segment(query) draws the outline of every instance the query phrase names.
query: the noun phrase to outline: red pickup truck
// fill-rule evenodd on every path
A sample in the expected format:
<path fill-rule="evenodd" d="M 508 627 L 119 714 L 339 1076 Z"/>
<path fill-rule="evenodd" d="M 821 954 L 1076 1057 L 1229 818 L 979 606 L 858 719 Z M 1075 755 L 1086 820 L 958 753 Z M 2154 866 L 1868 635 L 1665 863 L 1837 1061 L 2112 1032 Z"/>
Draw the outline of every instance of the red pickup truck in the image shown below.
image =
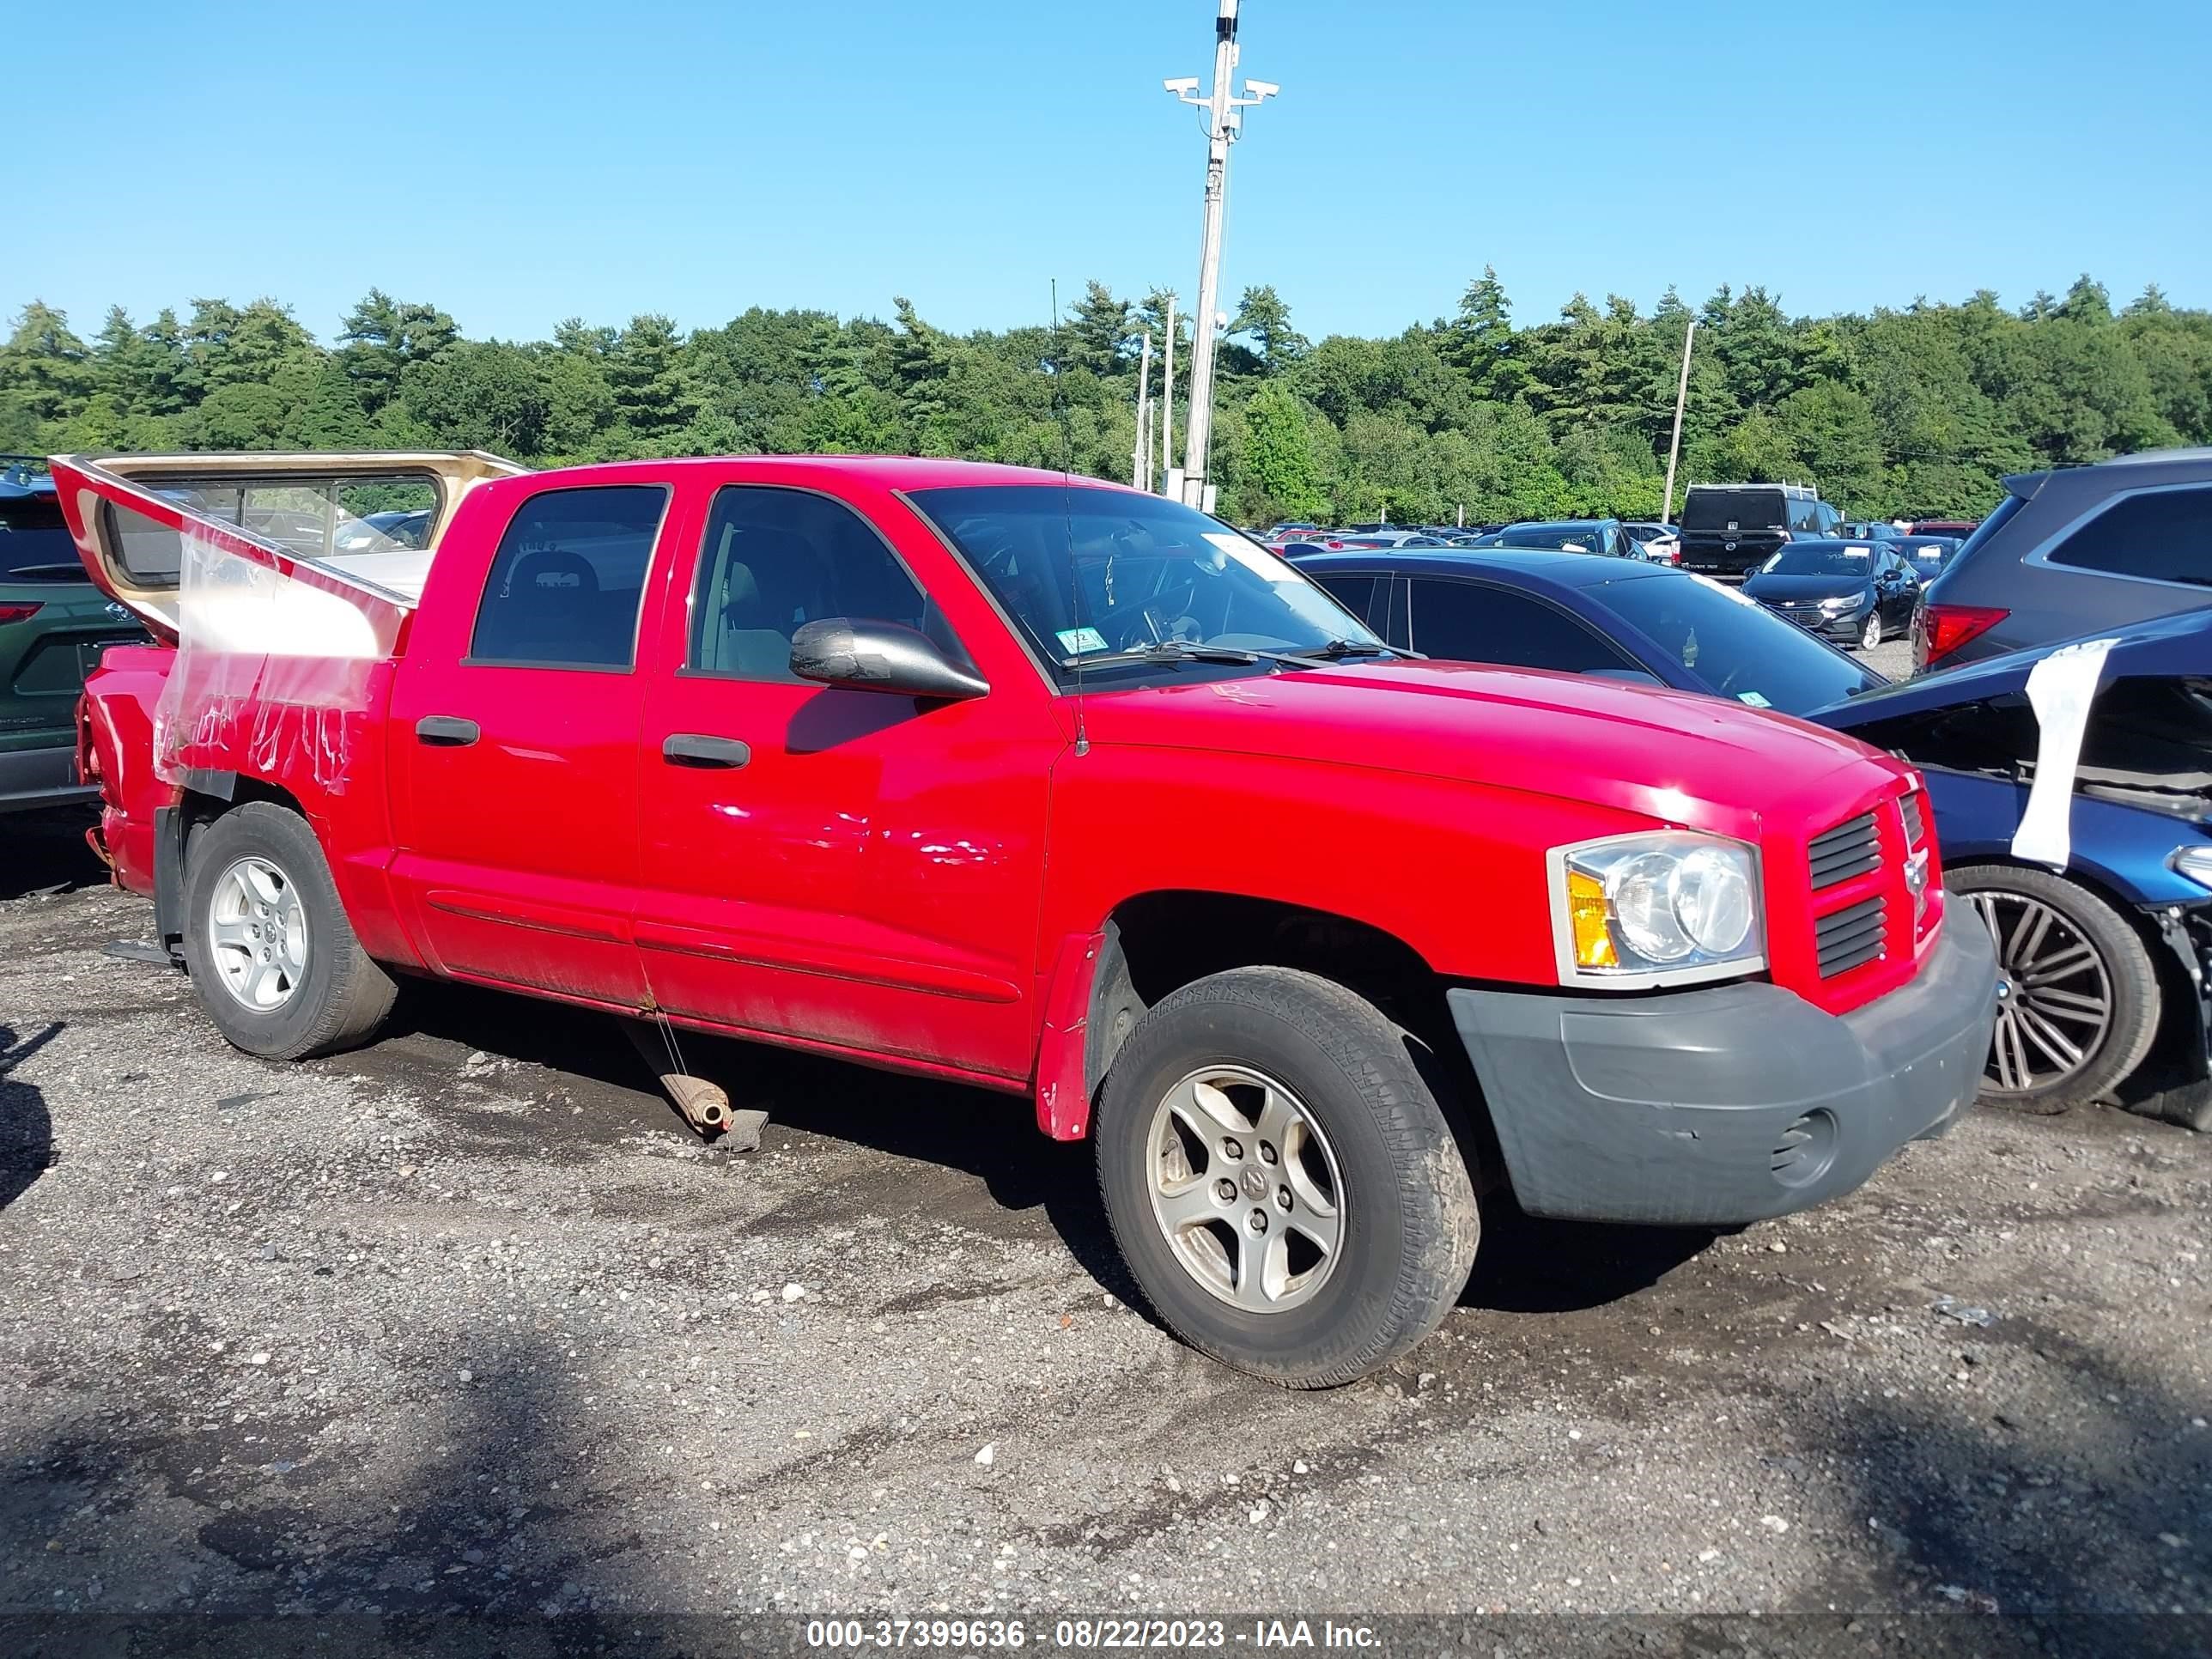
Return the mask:
<path fill-rule="evenodd" d="M 147 893 L 213 1024 L 250 1054 L 300 1058 L 368 1039 L 404 973 L 437 975 L 1029 1096 L 1046 1133 L 1095 1139 L 1103 1204 L 1132 1272 L 1167 1324 L 1205 1352 L 1287 1385 L 1342 1382 L 1398 1356 L 1434 1328 L 1463 1287 L 1478 1242 L 1477 1191 L 1504 1182 L 1537 1214 L 1710 1225 L 1792 1212 L 1861 1183 L 1905 1140 L 1942 1133 L 1974 1093 L 2000 988 L 1985 929 L 1948 926 L 1930 817 L 1909 768 L 1845 738 L 1752 708 L 1595 679 L 1418 659 L 1390 647 L 1300 573 L 1212 518 L 1130 489 L 1003 466 L 880 458 L 667 459 L 527 473 L 483 456 L 60 458 L 61 499 L 88 568 L 166 643 L 109 652 L 85 695 L 83 763 L 105 795 L 101 836 L 122 884 Z M 380 549 L 351 529 L 400 480 L 438 501 L 427 549 Z M 253 526 L 262 488 L 289 491 L 284 537 Z"/>

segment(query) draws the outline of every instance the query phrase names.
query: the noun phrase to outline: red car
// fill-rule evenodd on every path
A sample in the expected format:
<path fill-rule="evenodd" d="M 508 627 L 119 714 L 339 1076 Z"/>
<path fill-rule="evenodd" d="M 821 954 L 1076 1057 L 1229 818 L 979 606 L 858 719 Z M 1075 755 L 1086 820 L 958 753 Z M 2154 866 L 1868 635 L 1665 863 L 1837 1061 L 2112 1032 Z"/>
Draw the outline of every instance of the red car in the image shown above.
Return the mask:
<path fill-rule="evenodd" d="M 247 1053 L 298 1058 L 367 1040 L 404 974 L 438 975 L 966 1082 L 1029 1098 L 1046 1133 L 1094 1139 L 1105 1208 L 1133 1274 L 1166 1322 L 1205 1352 L 1286 1385 L 1343 1382 L 1405 1352 L 1454 1304 L 1478 1246 L 1477 1191 L 1503 1182 L 1536 1213 L 1708 1225 L 1772 1217 L 1856 1187 L 1905 1140 L 1942 1133 L 1975 1091 L 1998 992 L 1985 930 L 1948 920 L 1920 783 L 1904 763 L 1808 726 L 1712 700 L 1581 678 L 1416 659 L 1387 645 L 1296 569 L 1199 513 L 1125 488 L 1001 466 L 882 458 L 656 460 L 522 474 L 483 457 L 353 458 L 435 487 L 438 523 L 423 551 L 313 557 L 183 505 L 209 476 L 326 476 L 333 517 L 385 489 L 317 457 L 57 461 L 63 500 L 89 568 L 172 644 L 112 652 L 86 692 L 86 763 L 105 796 L 101 836 L 123 884 L 146 892 L 212 1024 Z"/>

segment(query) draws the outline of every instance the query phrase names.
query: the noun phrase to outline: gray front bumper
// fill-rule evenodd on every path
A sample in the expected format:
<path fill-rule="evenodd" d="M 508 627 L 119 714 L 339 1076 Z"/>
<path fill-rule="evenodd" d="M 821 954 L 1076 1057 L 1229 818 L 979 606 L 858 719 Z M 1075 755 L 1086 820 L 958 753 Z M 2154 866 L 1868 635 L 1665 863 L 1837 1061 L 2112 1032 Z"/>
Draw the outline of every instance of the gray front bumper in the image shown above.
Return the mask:
<path fill-rule="evenodd" d="M 1987 1057 L 1997 1000 L 1998 974 L 1992 943 L 1970 911 L 1949 918 L 1920 974 L 1905 987 L 1845 1016 L 1830 1015 L 1773 984 L 1749 983 L 1632 999 L 1455 990 L 1448 994 L 1453 1018 L 1482 1085 L 1517 1200 L 1530 1214 L 1627 1222 L 1721 1225 L 1744 1223 L 1799 1210 L 1857 1187 L 1905 1141 L 1941 1135 L 1976 1093 Z"/>
<path fill-rule="evenodd" d="M 0 753 L 0 813 L 95 799 L 97 787 L 82 784 L 77 775 L 74 745 L 67 743 L 56 747 Z"/>

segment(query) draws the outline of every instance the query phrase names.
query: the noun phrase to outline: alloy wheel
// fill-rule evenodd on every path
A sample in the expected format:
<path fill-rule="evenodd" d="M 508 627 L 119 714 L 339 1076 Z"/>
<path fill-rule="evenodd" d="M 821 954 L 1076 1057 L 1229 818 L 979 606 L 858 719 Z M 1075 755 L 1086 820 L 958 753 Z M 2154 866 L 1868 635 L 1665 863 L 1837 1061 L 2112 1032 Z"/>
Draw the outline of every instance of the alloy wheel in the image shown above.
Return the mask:
<path fill-rule="evenodd" d="M 2113 989 L 2106 963 L 2096 948 L 2057 908 L 2025 895 L 1996 889 L 1970 894 L 1976 910 L 1990 933 L 2010 988 L 2001 1003 L 1984 1081 L 2005 1092 L 2026 1093 L 2053 1088 L 2080 1073 L 2100 1052 L 2112 1027 L 2114 1011 Z"/>
<path fill-rule="evenodd" d="M 310 945 L 307 917 L 296 888 L 281 868 L 264 857 L 251 855 L 236 860 L 216 881 L 209 905 L 206 929 L 210 955 L 225 992 L 245 1007 L 264 1014 L 283 1006 L 297 992 L 307 973 Z"/>
<path fill-rule="evenodd" d="M 1154 1217 L 1177 1263 L 1212 1295 L 1246 1312 L 1285 1312 L 1312 1298 L 1333 1273 L 1343 1245 L 1345 1199 L 1336 1158 L 1318 1121 L 1294 1093 L 1279 1080 L 1249 1067 L 1216 1063 L 1187 1075 L 1168 1090 L 1156 1109 L 1147 1139 L 1147 1180 Z"/>
<path fill-rule="evenodd" d="M 1861 645 L 1863 649 L 1872 650 L 1879 647 L 1882 641 L 1882 630 L 1879 609 L 1869 613 L 1862 634 Z"/>

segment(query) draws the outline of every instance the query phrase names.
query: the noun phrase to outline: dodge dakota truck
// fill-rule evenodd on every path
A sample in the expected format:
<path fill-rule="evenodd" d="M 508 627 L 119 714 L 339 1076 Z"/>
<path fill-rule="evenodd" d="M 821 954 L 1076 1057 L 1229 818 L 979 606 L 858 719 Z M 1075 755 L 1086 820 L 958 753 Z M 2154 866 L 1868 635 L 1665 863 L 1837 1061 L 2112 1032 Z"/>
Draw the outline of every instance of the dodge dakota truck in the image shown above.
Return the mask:
<path fill-rule="evenodd" d="M 1911 769 L 1854 741 L 1756 709 L 1605 680 L 1420 659 L 1389 647 L 1301 573 L 1210 517 L 1126 487 L 1004 466 L 875 457 L 652 460 L 526 473 L 484 455 L 58 458 L 59 495 L 88 569 L 158 641 L 109 651 L 85 694 L 82 763 L 104 795 L 100 842 L 231 1043 L 270 1060 L 318 1055 L 370 1037 L 404 975 L 432 975 L 1025 1096 L 1046 1134 L 1093 1139 L 1104 1209 L 1133 1274 L 1164 1322 L 1199 1350 L 1287 1386 L 1333 1385 L 1392 1360 L 1433 1329 L 1464 1287 L 1478 1243 L 1477 1193 L 1503 1184 L 1538 1215 L 1714 1225 L 1775 1217 L 1855 1188 L 1905 1141 L 1942 1133 L 1974 1093 L 2001 988 L 1986 930 L 1948 921 L 1932 822 Z M 436 500 L 423 546 L 380 547 L 356 527 L 404 483 Z M 254 528 L 255 491 L 289 491 L 284 534 Z"/>

